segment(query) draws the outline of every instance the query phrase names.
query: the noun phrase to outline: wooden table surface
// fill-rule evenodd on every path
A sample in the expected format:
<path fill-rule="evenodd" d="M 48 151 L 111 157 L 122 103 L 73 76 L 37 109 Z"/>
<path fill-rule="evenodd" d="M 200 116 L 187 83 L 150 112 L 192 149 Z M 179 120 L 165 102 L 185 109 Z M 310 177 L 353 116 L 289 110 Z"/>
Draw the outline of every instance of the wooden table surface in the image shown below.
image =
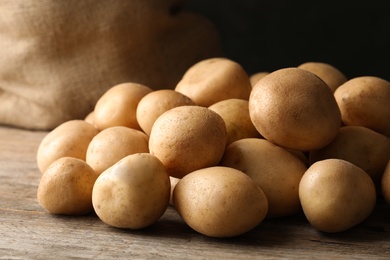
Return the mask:
<path fill-rule="evenodd" d="M 320 259 L 390 259 L 390 207 L 380 200 L 372 215 L 363 223 L 345 232 L 334 234 L 326 234 L 317 231 L 309 225 L 303 214 L 299 214 L 287 218 L 263 221 L 260 225 L 251 231 L 238 237 L 225 239 L 216 239 L 207 237 L 192 230 L 182 221 L 171 206 L 158 222 L 146 229 L 135 231 L 116 229 L 104 224 L 95 214 L 79 217 L 59 216 L 51 215 L 41 208 L 36 199 L 36 193 L 41 175 L 37 167 L 35 158 L 37 147 L 47 132 L 36 132 L 0 126 L 0 259 L 167 259 L 281 259 Z"/>

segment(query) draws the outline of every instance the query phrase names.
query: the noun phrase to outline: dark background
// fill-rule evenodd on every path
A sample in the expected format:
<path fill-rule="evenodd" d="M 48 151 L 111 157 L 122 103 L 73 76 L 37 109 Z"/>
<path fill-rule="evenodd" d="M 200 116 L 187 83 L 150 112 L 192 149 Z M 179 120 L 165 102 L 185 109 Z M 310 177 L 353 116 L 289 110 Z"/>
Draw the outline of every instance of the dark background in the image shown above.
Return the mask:
<path fill-rule="evenodd" d="M 202 14 L 214 22 L 221 36 L 225 55 L 241 64 L 249 74 L 260 71 L 271 71 L 285 67 L 296 66 L 308 61 L 318 61 L 328 63 L 338 68 L 349 78 L 360 76 L 378 76 L 390 81 L 390 1 L 317 1 L 305 2 L 299 1 L 225 0 L 188 0 L 187 8 Z"/>

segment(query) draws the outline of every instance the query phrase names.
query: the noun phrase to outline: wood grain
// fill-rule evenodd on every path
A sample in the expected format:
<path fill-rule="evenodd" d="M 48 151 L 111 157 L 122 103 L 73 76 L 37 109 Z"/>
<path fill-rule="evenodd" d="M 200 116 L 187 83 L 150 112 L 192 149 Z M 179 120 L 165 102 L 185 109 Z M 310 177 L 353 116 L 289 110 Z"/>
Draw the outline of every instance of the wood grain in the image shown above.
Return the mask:
<path fill-rule="evenodd" d="M 0 127 L 0 259 L 171 259 L 257 259 L 261 258 L 272 259 L 314 259 L 386 259 L 390 258 L 390 207 L 381 200 L 372 214 L 365 222 L 345 232 L 334 234 L 327 234 L 316 231 L 308 223 L 303 214 L 281 219 L 266 220 L 253 230 L 239 237 L 224 239 L 209 238 L 194 231 L 183 222 L 174 209 L 170 207 L 159 221 L 146 229 L 135 231 L 116 229 L 104 224 L 95 214 L 79 217 L 59 216 L 51 215 L 41 208 L 36 199 L 36 192 L 41 175 L 36 165 L 36 149 L 47 132 L 36 132 L 5 127 Z"/>

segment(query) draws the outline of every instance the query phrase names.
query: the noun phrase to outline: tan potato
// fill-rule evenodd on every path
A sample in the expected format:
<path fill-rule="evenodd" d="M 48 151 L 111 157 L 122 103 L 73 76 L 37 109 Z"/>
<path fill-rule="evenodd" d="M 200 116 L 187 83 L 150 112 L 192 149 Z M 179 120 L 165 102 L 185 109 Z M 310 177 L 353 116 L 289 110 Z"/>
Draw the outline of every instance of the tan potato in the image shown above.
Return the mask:
<path fill-rule="evenodd" d="M 86 162 L 93 168 L 96 173 L 100 174 L 108 168 L 120 160 L 128 155 L 138 153 L 145 153 L 149 152 L 148 145 L 148 136 L 144 133 L 138 130 L 122 126 L 115 126 L 103 130 L 92 139 L 87 149 L 86 158 Z"/>
<path fill-rule="evenodd" d="M 249 113 L 249 108 L 247 100 L 237 99 L 229 99 L 220 101 L 210 106 L 209 108 L 220 115 L 224 120 L 226 126 L 228 139 L 227 141 L 227 145 L 237 140 L 244 138 L 260 138 L 261 136 L 254 126 L 250 118 Z"/>
<path fill-rule="evenodd" d="M 261 135 L 268 140 L 278 145 L 288 148 L 301 151 L 308 151 L 321 148 L 331 142 L 336 135 L 341 124 L 341 117 L 340 112 L 334 97 L 328 86 L 318 77 L 312 73 L 302 69 L 294 68 L 285 68 L 273 72 L 261 79 L 253 88 L 249 101 L 249 111 L 252 122 Z"/>
<path fill-rule="evenodd" d="M 174 206 L 173 201 L 173 194 L 174 188 L 175 188 L 177 184 L 180 180 L 179 178 L 174 178 L 176 177 L 169 176 L 170 180 L 171 188 L 171 192 L 169 204 L 172 206 Z"/>
<path fill-rule="evenodd" d="M 84 121 L 90 124 L 95 126 L 97 128 L 95 125 L 94 120 L 94 111 L 91 111 L 84 119 Z"/>
<path fill-rule="evenodd" d="M 265 76 L 269 74 L 269 72 L 258 72 L 253 74 L 249 77 L 252 87 L 261 79 Z"/>
<path fill-rule="evenodd" d="M 364 126 L 387 136 L 390 137 L 390 82 L 381 78 L 370 76 L 363 76 L 351 79 L 339 87 L 334 94 L 342 115 L 342 120 L 345 125 L 360 126 Z"/>
<path fill-rule="evenodd" d="M 156 157 L 148 153 L 137 153 L 125 157 L 101 174 L 96 181 L 93 188 L 92 199 L 94 209 L 99 218 L 107 224 L 114 227 L 130 229 L 140 229 L 151 225 L 157 221 L 163 214 L 168 206 L 170 195 L 170 183 L 169 176 L 165 168 Z"/>
<path fill-rule="evenodd" d="M 43 174 L 38 187 L 37 194 L 37 198 L 40 205 L 49 212 L 54 214 L 75 215 L 80 215 L 89 213 L 93 211 L 92 200 L 92 190 L 95 182 L 98 176 L 86 162 L 80 159 L 71 157 L 62 157 L 52 163 Z"/>
<path fill-rule="evenodd" d="M 176 86 L 175 90 L 189 97 L 196 105 L 208 107 L 217 102 L 228 99 L 233 98 L 248 100 L 252 88 L 249 77 L 241 65 L 229 59 L 223 58 L 211 58 L 209 59 L 203 60 L 195 64 L 190 68 L 186 72 Z"/>
<path fill-rule="evenodd" d="M 164 165 L 167 169 L 170 175 L 177 178 L 181 178 L 192 171 L 203 168 L 217 165 L 223 154 L 227 140 L 227 136 L 226 127 L 222 117 L 215 112 L 207 108 L 199 106 L 181 106 L 169 110 L 160 116 L 155 122 L 152 128 L 149 140 L 149 147 L 150 153 L 156 156 Z"/>
<path fill-rule="evenodd" d="M 329 87 L 332 91 L 333 92 L 341 85 L 345 83 L 348 79 L 339 69 L 330 64 L 322 62 L 307 62 L 297 66 L 299 67 L 297 68 L 304 69 L 313 73 L 322 79 Z"/>
<path fill-rule="evenodd" d="M 388 204 L 390 204 L 390 160 L 389 160 L 383 174 L 381 182 L 381 192 L 384 199 L 387 203 Z"/>
<path fill-rule="evenodd" d="M 266 215 L 268 207 L 267 199 L 264 193 L 256 183 L 249 177 L 240 171 L 232 168 L 216 166 L 198 170 L 190 173 L 181 179 L 176 186 L 174 190 L 173 197 L 174 204 L 176 209 L 185 222 L 193 229 L 202 234 L 212 237 L 231 237 L 240 235 L 252 229 L 262 222 Z"/>
<path fill-rule="evenodd" d="M 99 131 L 92 125 L 82 120 L 71 120 L 61 124 L 46 135 L 40 143 L 37 152 L 37 164 L 41 173 L 45 172 L 49 165 L 56 160 L 62 157 L 72 157 L 81 159 L 85 161 L 86 159 L 86 152 L 89 144 L 93 137 L 98 134 Z"/>
<path fill-rule="evenodd" d="M 107 90 L 98 100 L 94 109 L 94 123 L 100 131 L 101 130 L 115 126 L 125 126 L 134 129 L 141 130 L 136 117 L 136 111 L 139 101 L 147 94 L 153 91 L 151 88 L 141 84 L 129 82 L 130 83 L 122 83 L 114 86 Z"/>
<path fill-rule="evenodd" d="M 366 171 L 372 178 L 377 187 L 379 187 L 385 167 L 390 158 L 390 138 L 365 127 L 359 126 L 347 126 L 340 128 L 339 132 L 333 141 L 329 144 L 321 149 L 310 152 L 309 161 L 312 164 L 317 161 L 333 158 L 342 159 L 352 163 Z"/>
<path fill-rule="evenodd" d="M 150 135 L 151 129 L 156 119 L 162 114 L 168 110 L 175 107 L 187 105 L 195 105 L 192 100 L 181 93 L 170 89 L 166 89 L 162 90 L 157 90 L 150 93 L 146 95 L 142 98 L 138 104 L 137 108 L 136 113 L 137 120 L 142 130 L 148 135 Z"/>
<path fill-rule="evenodd" d="M 296 156 L 285 149 L 275 145 L 269 141 L 264 139 L 248 138 L 236 141 L 229 145 L 226 149 L 220 165 L 234 168 L 243 172 L 253 179 L 256 183 L 263 191 L 267 197 L 269 206 L 267 218 L 285 217 L 299 212 L 301 208 L 298 193 L 298 188 L 300 180 L 307 169 L 306 165 Z"/>
<path fill-rule="evenodd" d="M 309 167 L 302 178 L 299 188 L 299 195 L 302 207 L 305 215 L 311 225 L 318 230 L 331 233 L 344 231 L 358 225 L 370 215 L 376 204 L 376 190 L 373 182 L 369 175 L 360 168 L 353 164 L 344 160 L 338 159 L 326 159 L 315 163 Z"/>

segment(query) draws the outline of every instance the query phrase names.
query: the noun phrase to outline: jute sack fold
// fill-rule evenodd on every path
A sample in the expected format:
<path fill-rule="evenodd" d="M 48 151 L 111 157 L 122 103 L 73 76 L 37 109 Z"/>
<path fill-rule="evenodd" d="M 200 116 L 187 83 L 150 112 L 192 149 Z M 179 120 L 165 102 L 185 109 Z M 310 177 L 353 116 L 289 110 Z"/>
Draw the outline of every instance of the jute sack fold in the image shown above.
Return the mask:
<path fill-rule="evenodd" d="M 154 89 L 173 88 L 187 69 L 197 61 L 210 57 L 221 55 L 218 35 L 213 25 L 203 17 L 180 10 L 184 1 L 176 0 L 81 0 L 38 0 L 34 1 L 18 0 L 1 0 L 0 8 L 0 124 L 30 129 L 51 129 L 68 120 L 85 117 L 93 108 L 97 100 L 108 88 L 123 82 L 138 82 Z"/>

